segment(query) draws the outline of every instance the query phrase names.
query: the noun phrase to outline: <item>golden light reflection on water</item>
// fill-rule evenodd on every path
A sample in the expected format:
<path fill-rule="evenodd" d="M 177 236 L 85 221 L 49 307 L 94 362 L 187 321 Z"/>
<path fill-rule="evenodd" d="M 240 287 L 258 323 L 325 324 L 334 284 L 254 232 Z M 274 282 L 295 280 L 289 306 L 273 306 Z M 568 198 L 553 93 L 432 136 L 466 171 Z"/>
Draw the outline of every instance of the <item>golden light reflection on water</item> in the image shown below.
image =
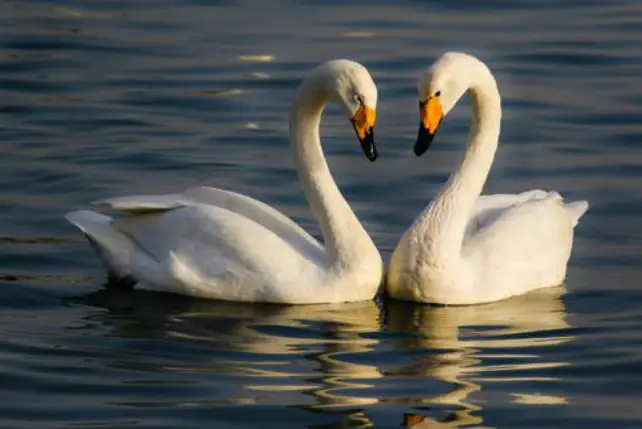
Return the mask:
<path fill-rule="evenodd" d="M 561 298 L 564 288 L 551 288 L 534 292 L 522 297 L 487 305 L 464 307 L 438 307 L 391 301 L 379 305 L 374 301 L 336 305 L 288 306 L 247 305 L 186 299 L 167 300 L 163 295 L 130 293 L 128 304 L 123 304 L 123 294 L 115 296 L 105 291 L 94 295 L 103 307 L 128 306 L 149 325 L 151 316 L 164 331 L 164 337 L 174 342 L 194 343 L 212 348 L 212 358 L 198 367 L 188 364 L 163 366 L 166 371 L 216 373 L 237 377 L 238 381 L 227 391 L 225 402 L 231 404 L 286 404 L 308 409 L 350 411 L 348 418 L 359 420 L 359 425 L 369 425 L 369 408 L 375 404 L 419 407 L 418 413 L 406 415 L 406 424 L 421 427 L 454 427 L 481 423 L 482 401 L 475 400 L 475 395 L 493 383 L 509 383 L 521 381 L 544 381 L 556 379 L 545 370 L 568 365 L 565 361 L 547 358 L 540 353 L 543 347 L 558 345 L 573 340 L 566 332 L 565 309 Z M 507 401 L 518 406 L 536 404 L 560 405 L 569 402 L 567 397 L 516 390 L 508 395 Z M 400 397 L 386 388 L 405 381 L 421 387 Z M 422 415 L 421 408 L 433 405 L 448 412 L 446 417 Z M 132 323 L 120 326 L 109 319 L 113 334 L 127 336 Z"/>
<path fill-rule="evenodd" d="M 302 347 L 311 350 L 312 367 L 308 367 L 309 371 L 301 371 L 297 368 L 289 371 L 277 371 L 264 368 L 254 373 L 262 377 L 262 383 L 249 382 L 243 386 L 249 391 L 270 392 L 297 392 L 313 398 L 313 402 L 305 405 L 313 407 L 351 406 L 373 404 L 379 402 L 376 397 L 346 395 L 341 392 L 346 389 L 367 389 L 374 386 L 368 380 L 384 377 L 376 366 L 349 362 L 342 359 L 343 355 L 369 353 L 380 341 L 361 335 L 380 331 L 380 307 L 373 301 L 333 305 L 284 307 L 276 314 L 261 319 L 257 324 L 268 326 L 298 328 L 308 329 L 312 323 L 320 323 L 324 326 L 326 338 L 321 338 L 317 335 L 309 338 L 293 337 L 263 333 L 250 326 L 247 335 L 253 339 L 245 351 L 267 355 L 271 354 L 300 356 Z M 264 377 L 273 377 L 277 379 L 273 384 L 265 382 Z M 300 381 L 283 383 L 283 379 Z M 247 369 L 255 372 L 256 367 Z"/>
<path fill-rule="evenodd" d="M 433 419 L 421 415 L 414 427 L 452 427 L 482 423 L 479 413 L 482 409 L 481 403 L 470 399 L 471 395 L 484 389 L 485 385 L 496 382 L 549 380 L 553 377 L 542 377 L 539 370 L 564 366 L 569 364 L 563 361 L 547 361 L 538 354 L 539 347 L 563 344 L 573 338 L 562 333 L 569 326 L 565 319 L 565 308 L 560 296 L 566 291 L 562 287 L 539 290 L 523 296 L 482 306 L 446 307 L 422 306 L 399 302 L 390 303 L 386 322 L 391 331 L 400 333 L 414 332 L 422 335 L 416 338 L 391 341 L 396 347 L 407 349 L 434 349 L 443 351 L 420 360 L 417 364 L 409 368 L 400 368 L 399 372 L 410 375 L 430 377 L 456 386 L 448 393 L 413 399 L 413 404 L 444 404 L 458 407 L 442 425 Z M 513 404 L 566 404 L 566 398 L 514 392 Z M 522 375 L 525 370 L 532 371 L 532 375 L 515 377 L 501 375 L 512 371 L 519 371 Z M 512 362 L 499 365 L 491 364 L 492 359 Z"/>

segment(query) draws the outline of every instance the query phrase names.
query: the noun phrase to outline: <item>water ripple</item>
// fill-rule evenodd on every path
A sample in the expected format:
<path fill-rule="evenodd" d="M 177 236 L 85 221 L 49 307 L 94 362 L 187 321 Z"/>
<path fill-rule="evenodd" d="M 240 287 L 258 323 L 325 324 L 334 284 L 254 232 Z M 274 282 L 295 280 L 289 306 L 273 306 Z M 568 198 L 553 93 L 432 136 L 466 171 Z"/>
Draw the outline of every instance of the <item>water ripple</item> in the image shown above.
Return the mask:
<path fill-rule="evenodd" d="M 0 427 L 324 427 L 589 427 L 639 428 L 639 362 L 641 313 L 638 307 L 642 233 L 640 197 L 640 30 L 640 2 L 526 0 L 519 2 L 379 1 L 367 3 L 305 1 L 163 0 L 151 6 L 143 1 L 73 2 L 5 1 L 0 18 L 2 41 L 0 84 L 0 301 Z M 387 260 L 401 234 L 446 179 L 464 147 L 470 115 L 467 99 L 447 119 L 431 154 L 416 160 L 412 152 L 417 125 L 416 80 L 440 52 L 461 49 L 483 57 L 496 74 L 504 101 L 502 140 L 485 192 L 518 192 L 531 188 L 559 189 L 567 199 L 589 199 L 592 208 L 578 227 L 566 285 L 500 303 L 469 308 L 425 306 L 385 301 L 335 306 L 287 307 L 206 302 L 150 293 L 103 289 L 104 271 L 83 237 L 63 220 L 63 213 L 104 197 L 127 194 L 173 192 L 199 184 L 210 184 L 254 196 L 285 211 L 318 238 L 321 234 L 298 186 L 287 142 L 289 107 L 302 75 L 325 59 L 347 56 L 367 65 L 379 87 L 377 138 L 382 160 L 372 164 L 364 160 L 347 119 L 330 107 L 322 125 L 323 146 L 336 179 Z"/>

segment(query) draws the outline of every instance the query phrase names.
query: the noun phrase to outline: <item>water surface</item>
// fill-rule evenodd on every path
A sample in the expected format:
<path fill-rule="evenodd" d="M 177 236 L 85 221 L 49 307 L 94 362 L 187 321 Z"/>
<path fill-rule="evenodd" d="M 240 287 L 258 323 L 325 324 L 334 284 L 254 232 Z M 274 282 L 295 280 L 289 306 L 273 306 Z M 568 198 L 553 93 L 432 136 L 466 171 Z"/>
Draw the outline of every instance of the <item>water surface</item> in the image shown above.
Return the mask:
<path fill-rule="evenodd" d="M 589 428 L 638 428 L 642 423 L 641 259 L 642 93 L 642 6 L 637 1 L 397 1 L 357 2 L 228 0 L 92 1 L 8 0 L 0 9 L 0 428 L 96 427 L 143 428 L 182 427 L 392 427 L 423 421 L 416 427 Z M 416 160 L 411 150 L 417 126 L 416 78 L 437 56 L 446 50 L 463 50 L 480 56 L 494 70 L 505 102 L 502 142 L 485 192 L 517 192 L 532 188 L 557 189 L 568 199 L 588 199 L 592 207 L 579 226 L 566 285 L 491 305 L 451 308 L 378 301 L 343 305 L 295 307 L 230 304 L 149 293 L 103 290 L 104 273 L 95 254 L 77 231 L 63 220 L 63 214 L 99 198 L 138 193 L 168 193 L 204 183 L 252 195 L 286 212 L 319 238 L 319 230 L 305 202 L 292 167 L 287 138 L 288 109 L 297 85 L 306 72 L 324 60 L 345 56 L 365 63 L 376 80 L 380 96 L 377 131 L 380 160 L 373 164 L 364 159 L 349 124 L 336 108 L 329 108 L 322 127 L 323 142 L 334 176 L 387 260 L 402 232 L 443 183 L 463 147 L 470 115 L 466 102 L 449 115 L 431 152 Z"/>

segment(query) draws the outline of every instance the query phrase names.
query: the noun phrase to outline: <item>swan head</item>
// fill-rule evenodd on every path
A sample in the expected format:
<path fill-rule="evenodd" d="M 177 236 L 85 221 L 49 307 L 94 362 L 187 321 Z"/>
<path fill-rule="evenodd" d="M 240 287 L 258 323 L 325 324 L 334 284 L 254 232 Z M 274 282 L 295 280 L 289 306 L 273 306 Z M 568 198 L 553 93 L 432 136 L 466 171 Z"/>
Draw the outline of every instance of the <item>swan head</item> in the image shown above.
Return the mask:
<path fill-rule="evenodd" d="M 339 104 L 349 117 L 365 155 L 371 161 L 376 160 L 378 156 L 374 139 L 374 127 L 376 120 L 376 110 L 378 95 L 376 86 L 370 74 L 364 66 L 356 62 L 344 59 L 340 59 L 327 62 L 318 68 L 316 75 L 322 80 L 324 89 L 331 99 Z"/>
<path fill-rule="evenodd" d="M 439 57 L 428 70 L 419 80 L 418 87 L 420 110 L 420 123 L 417 141 L 414 148 L 414 152 L 418 156 L 422 155 L 430 146 L 439 126 L 444 118 L 452 109 L 461 97 L 468 91 L 472 83 L 472 74 L 477 70 L 477 66 L 482 63 L 474 57 L 464 53 L 448 52 Z"/>

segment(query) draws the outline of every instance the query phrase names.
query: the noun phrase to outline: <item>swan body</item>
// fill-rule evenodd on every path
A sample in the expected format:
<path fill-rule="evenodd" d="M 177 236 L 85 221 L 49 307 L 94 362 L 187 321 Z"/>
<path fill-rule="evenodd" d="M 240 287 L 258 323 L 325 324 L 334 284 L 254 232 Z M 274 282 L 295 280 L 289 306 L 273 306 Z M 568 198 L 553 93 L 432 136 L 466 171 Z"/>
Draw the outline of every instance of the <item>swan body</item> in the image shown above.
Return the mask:
<path fill-rule="evenodd" d="M 383 266 L 379 252 L 336 186 L 322 152 L 319 136 L 319 124 L 326 101 L 337 101 L 350 116 L 366 156 L 373 161 L 377 156 L 373 136 L 377 90 L 367 70 L 359 64 L 348 60 L 333 60 L 315 69 L 301 85 L 291 111 L 290 136 L 295 163 L 309 203 L 320 224 L 326 245 L 322 245 L 288 217 L 268 205 L 247 196 L 211 187 L 196 187 L 179 194 L 117 197 L 96 202 L 99 206 L 122 213 L 117 219 L 88 210 L 67 213 L 66 218 L 84 233 L 103 261 L 110 278 L 133 280 L 142 289 L 170 292 L 197 297 L 236 301 L 300 304 L 347 302 L 373 299 L 381 283 Z"/>
<path fill-rule="evenodd" d="M 575 225 L 588 208 L 587 201 L 565 203 L 559 193 L 552 191 L 534 190 L 515 195 L 498 195 L 480 196 L 498 145 L 501 116 L 501 100 L 495 79 L 485 64 L 470 55 L 459 53 L 447 53 L 438 59 L 419 84 L 421 123 L 415 153 L 419 156 L 428 149 L 442 119 L 465 93 L 471 94 L 474 117 L 467 149 L 458 166 L 437 196 L 419 216 L 403 235 L 392 256 L 386 282 L 388 294 L 395 298 L 420 302 L 459 305 L 486 303 L 522 294 L 537 288 L 560 285 L 564 280 L 572 246 Z"/>

